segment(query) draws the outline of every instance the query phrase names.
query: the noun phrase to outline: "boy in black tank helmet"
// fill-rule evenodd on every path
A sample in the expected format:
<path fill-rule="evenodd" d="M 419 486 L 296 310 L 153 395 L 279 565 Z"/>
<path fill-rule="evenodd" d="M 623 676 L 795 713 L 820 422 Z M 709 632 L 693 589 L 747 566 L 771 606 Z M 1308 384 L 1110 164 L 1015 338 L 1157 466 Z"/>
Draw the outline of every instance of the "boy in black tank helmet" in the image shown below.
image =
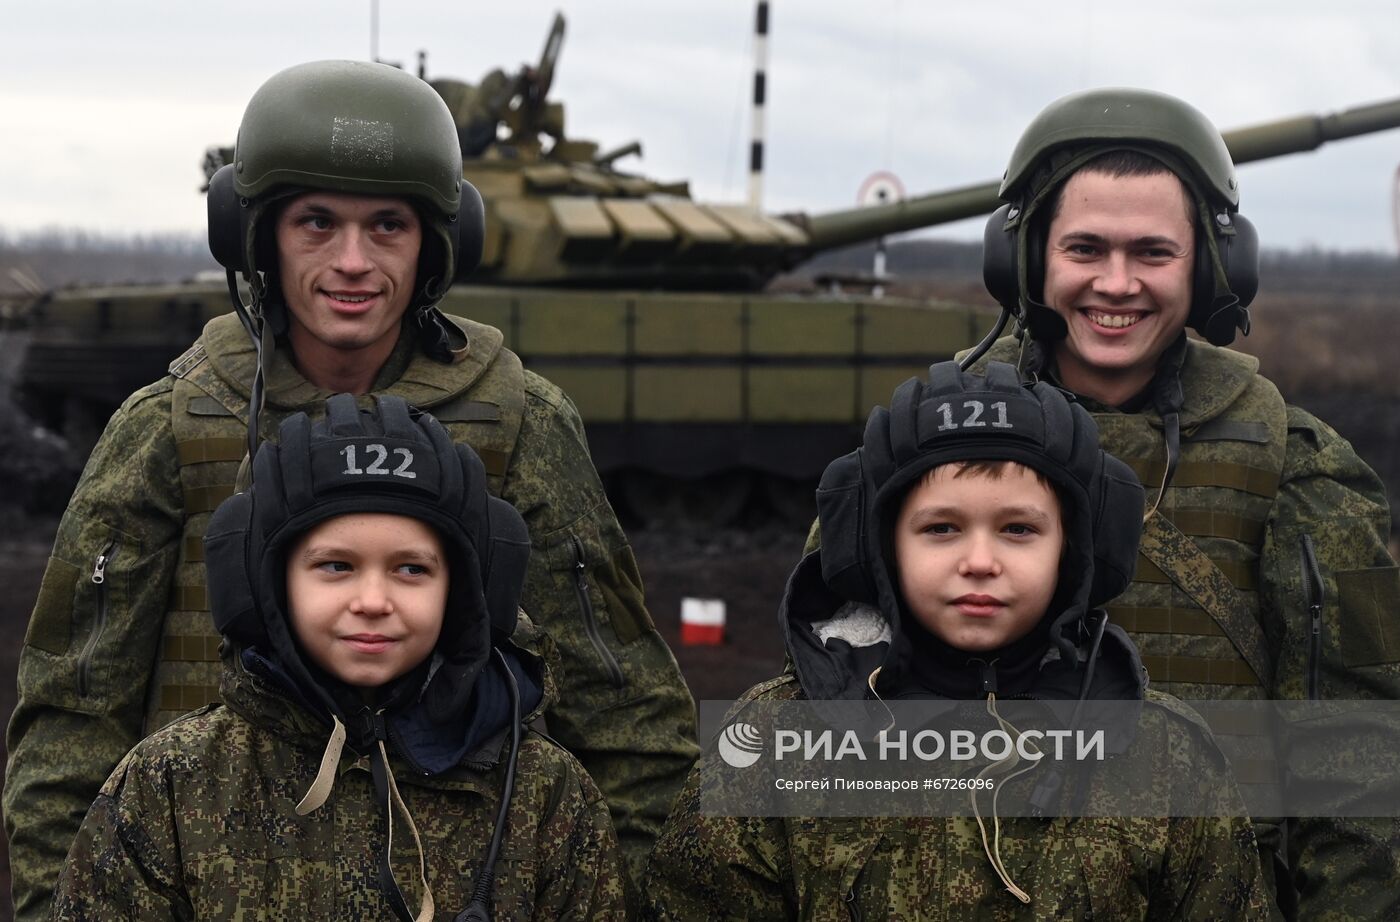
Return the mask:
<path fill-rule="evenodd" d="M 147 738 L 115 769 L 83 823 L 57 887 L 56 918 L 234 917 L 431 919 L 438 910 L 465 918 L 623 918 L 622 876 L 608 811 L 591 779 L 569 753 L 523 727 L 540 713 L 552 689 L 542 656 L 512 642 L 530 543 L 524 523 L 511 505 L 488 494 L 483 463 L 469 447 L 453 444 L 441 424 L 397 398 L 379 395 L 368 410 L 343 393 L 328 400 L 323 421 L 294 414 L 253 460 L 253 486 L 219 506 L 205 537 L 214 620 L 224 637 L 223 704 L 202 708 Z"/>
<path fill-rule="evenodd" d="M 1227 765 L 1200 719 L 1175 700 L 1151 691 L 1134 645 L 1100 608 L 1131 580 L 1142 520 L 1143 490 L 1128 467 L 1099 449 L 1097 430 L 1089 414 L 1048 383 L 1023 384 L 1012 366 L 990 363 L 985 376 L 964 373 L 952 362 L 931 367 L 927 380 L 910 379 L 869 416 L 862 448 L 829 464 L 817 494 L 823 546 L 803 558 L 791 577 L 780 611 L 791 667 L 786 675 L 752 689 L 741 704 L 770 701 L 931 699 L 985 701 L 985 715 L 1020 735 L 997 711 L 1006 697 L 1084 702 L 1123 702 L 1106 738 L 1108 756 L 1151 767 L 1152 790 L 1143 795 L 1154 809 L 1188 790 L 1207 815 L 1149 818 L 1104 816 L 1106 767 L 1073 786 L 1040 761 L 1021 779 L 1034 815 L 1000 818 L 991 795 L 973 796 L 970 816 L 770 818 L 702 814 L 699 794 L 725 778 L 713 746 L 693 773 L 654 852 L 645 887 L 652 918 L 806 918 L 820 907 L 846 905 L 852 918 L 953 919 L 1109 918 L 1266 919 L 1261 874 L 1250 825 Z M 1086 809 L 1054 817 L 1080 795 Z"/>

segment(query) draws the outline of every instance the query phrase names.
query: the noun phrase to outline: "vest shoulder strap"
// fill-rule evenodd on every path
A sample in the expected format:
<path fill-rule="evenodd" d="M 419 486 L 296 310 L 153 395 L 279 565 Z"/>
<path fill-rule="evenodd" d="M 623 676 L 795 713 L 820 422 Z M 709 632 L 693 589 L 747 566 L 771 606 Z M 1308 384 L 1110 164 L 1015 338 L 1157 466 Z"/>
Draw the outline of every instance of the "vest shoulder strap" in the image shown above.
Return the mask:
<path fill-rule="evenodd" d="M 1213 619 L 1250 668 L 1263 688 L 1272 693 L 1274 685 L 1274 664 L 1262 629 L 1257 620 L 1250 615 L 1248 606 L 1225 575 L 1195 542 L 1158 512 L 1154 512 L 1144 525 L 1140 548 L 1142 554 L 1165 574 Z"/>

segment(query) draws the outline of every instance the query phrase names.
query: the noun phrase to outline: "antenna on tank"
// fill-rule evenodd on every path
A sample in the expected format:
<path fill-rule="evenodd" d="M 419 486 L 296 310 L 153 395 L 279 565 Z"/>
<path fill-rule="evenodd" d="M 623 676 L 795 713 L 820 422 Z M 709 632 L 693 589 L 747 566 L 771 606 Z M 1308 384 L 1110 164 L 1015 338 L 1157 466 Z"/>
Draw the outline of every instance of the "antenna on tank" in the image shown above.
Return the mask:
<path fill-rule="evenodd" d="M 1397 167 L 1392 192 L 1392 216 L 1396 238 L 1397 248 L 1400 249 L 1400 167 Z"/>
<path fill-rule="evenodd" d="M 770 0 L 758 0 L 756 7 L 754 47 L 754 74 L 752 108 L 749 190 L 748 204 L 756 210 L 761 209 L 764 135 L 764 112 L 766 92 L 767 43 Z"/>
<path fill-rule="evenodd" d="M 379 4 L 378 0 L 370 0 L 370 62 L 379 62 L 378 46 L 379 30 Z"/>

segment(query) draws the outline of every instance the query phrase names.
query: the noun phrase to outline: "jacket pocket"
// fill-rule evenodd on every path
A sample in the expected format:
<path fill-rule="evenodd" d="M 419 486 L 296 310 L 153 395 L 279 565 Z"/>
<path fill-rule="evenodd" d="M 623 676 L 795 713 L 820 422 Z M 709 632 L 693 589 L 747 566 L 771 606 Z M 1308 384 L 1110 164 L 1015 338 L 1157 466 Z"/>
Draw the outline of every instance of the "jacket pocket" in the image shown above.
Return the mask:
<path fill-rule="evenodd" d="M 79 654 L 76 666 L 78 695 L 80 699 L 88 697 L 91 690 L 91 679 L 92 659 L 105 631 L 108 618 L 108 597 L 107 570 L 117 554 L 117 541 L 112 539 L 94 556 L 92 573 L 88 580 L 93 584 L 92 625 L 88 638 Z"/>
<path fill-rule="evenodd" d="M 75 695 L 79 705 L 100 694 L 104 665 L 112 659 L 104 654 L 103 643 L 109 639 L 111 622 L 121 617 L 130 604 L 130 571 L 140 552 L 135 539 L 99 521 L 69 513 L 61 524 L 24 641 L 30 646 L 66 660 L 72 674 L 63 681 L 72 683 L 67 693 Z"/>
<path fill-rule="evenodd" d="M 624 676 L 616 658 L 606 644 L 600 632 L 596 615 L 590 596 L 590 589 L 588 579 L 588 569 L 582 541 L 576 535 L 570 535 L 569 539 L 573 553 L 573 578 L 583 625 L 588 638 L 604 667 L 611 682 L 615 688 L 622 689 L 625 684 Z"/>
<path fill-rule="evenodd" d="M 1336 572 L 1340 618 L 1340 650 L 1344 665 L 1349 668 L 1400 662 L 1400 568 L 1392 566 Z"/>
<path fill-rule="evenodd" d="M 618 656 L 606 638 L 613 614 L 596 579 L 603 552 L 596 535 L 585 528 L 576 527 L 556 533 L 532 554 L 532 561 L 544 561 L 549 571 L 548 593 L 527 593 L 524 607 L 527 615 L 554 640 L 564 674 L 560 686 L 562 691 L 585 685 L 604 688 L 611 695 L 625 688 L 627 683 Z"/>

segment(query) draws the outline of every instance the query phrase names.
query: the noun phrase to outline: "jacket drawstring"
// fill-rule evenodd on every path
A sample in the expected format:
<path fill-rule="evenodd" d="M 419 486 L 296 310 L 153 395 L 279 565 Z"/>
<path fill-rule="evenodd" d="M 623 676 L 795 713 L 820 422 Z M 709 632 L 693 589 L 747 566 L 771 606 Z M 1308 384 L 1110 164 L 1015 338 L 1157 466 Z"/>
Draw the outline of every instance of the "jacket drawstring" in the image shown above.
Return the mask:
<path fill-rule="evenodd" d="M 295 808 L 295 813 L 299 816 L 305 816 L 313 812 L 323 805 L 329 797 L 336 779 L 339 760 L 346 740 L 346 728 L 336 716 L 332 715 L 333 725 L 318 771 L 311 785 Z"/>
<path fill-rule="evenodd" d="M 435 912 L 435 905 L 426 877 L 426 856 L 416 824 L 399 791 L 391 768 L 382 734 L 376 734 L 378 760 L 370 760 L 377 788 L 382 783 L 386 789 L 384 807 L 387 824 L 387 839 L 380 870 L 381 881 L 386 883 L 386 897 L 397 913 L 416 922 L 431 922 Z M 420 909 L 416 916 L 409 916 L 392 869 L 391 861 L 394 829 L 393 817 L 396 809 L 402 813 L 413 837 L 418 857 L 420 882 L 423 893 Z M 297 816 L 307 816 L 325 804 L 333 790 L 340 758 L 347 738 L 346 728 L 339 718 L 332 714 L 333 726 L 315 778 L 295 809 Z"/>
<path fill-rule="evenodd" d="M 884 709 L 889 719 L 889 723 L 879 732 L 883 734 L 887 733 L 894 728 L 897 722 L 895 716 L 888 706 L 879 695 L 875 688 L 876 681 L 883 667 L 881 665 L 869 674 L 867 681 L 867 685 L 871 693 Z"/>
<path fill-rule="evenodd" d="M 1185 402 L 1184 391 L 1181 382 L 1181 366 L 1187 347 L 1184 331 L 1176 342 L 1169 348 L 1163 359 L 1153 383 L 1152 403 L 1163 423 L 1163 436 L 1166 457 L 1162 482 L 1155 500 L 1143 519 L 1145 523 L 1158 509 L 1173 478 L 1181 457 L 1180 432 L 1180 411 Z"/>
<path fill-rule="evenodd" d="M 415 918 L 415 922 L 431 922 L 435 913 L 434 900 L 426 876 L 426 858 L 420 836 L 413 818 L 401 796 L 388 760 L 384 740 L 380 738 L 377 742 L 379 755 L 383 765 L 389 794 L 389 808 L 386 812 L 387 826 L 387 841 L 384 858 L 385 865 L 389 867 L 389 876 L 396 886 L 390 861 L 393 847 L 393 816 L 395 808 L 402 812 L 413 838 L 418 857 L 420 882 L 423 892 L 419 913 Z"/>
<path fill-rule="evenodd" d="M 997 814 L 997 803 L 1002 785 L 998 785 L 992 791 L 993 836 L 989 842 L 986 826 L 979 808 L 976 787 L 969 791 L 969 797 L 979 829 L 985 852 L 993 868 L 1008 891 L 1025 905 L 1031 903 L 1031 897 L 1012 880 L 1006 869 L 999 850 L 1000 836 L 1000 820 Z M 1032 761 L 1027 767 L 1016 769 L 1020 759 L 1016 748 L 1020 744 L 1021 732 L 1000 716 L 995 707 L 995 691 L 989 691 L 987 698 L 987 712 L 1013 740 L 1014 744 L 1006 757 L 983 768 L 977 775 L 978 779 L 998 773 L 1004 776 L 1001 784 L 1005 784 L 1037 767 L 1038 760 Z M 1026 741 L 1034 749 L 1032 741 Z"/>
<path fill-rule="evenodd" d="M 1173 478 L 1181 456 L 1179 414 L 1173 411 L 1162 415 L 1166 456 L 1163 479 L 1154 502 L 1142 519 L 1147 522 L 1158 509 Z"/>

